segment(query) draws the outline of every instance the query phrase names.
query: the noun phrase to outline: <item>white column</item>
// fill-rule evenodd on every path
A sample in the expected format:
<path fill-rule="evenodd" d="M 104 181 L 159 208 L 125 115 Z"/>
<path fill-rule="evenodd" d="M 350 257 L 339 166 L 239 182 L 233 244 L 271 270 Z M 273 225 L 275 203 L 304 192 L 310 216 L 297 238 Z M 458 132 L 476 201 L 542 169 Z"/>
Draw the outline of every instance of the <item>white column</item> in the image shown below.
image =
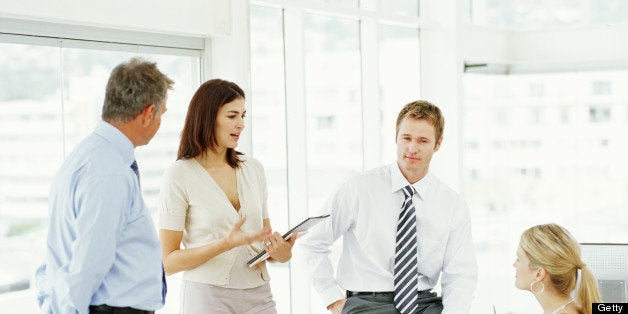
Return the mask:
<path fill-rule="evenodd" d="M 379 70 L 378 37 L 378 25 L 376 20 L 372 18 L 363 18 L 360 23 L 360 27 L 361 71 L 362 101 L 362 133 L 363 155 L 363 169 L 367 170 L 381 165 L 381 144 L 380 140 L 381 120 L 380 95 Z"/>
<path fill-rule="evenodd" d="M 308 215 L 307 178 L 306 124 L 304 54 L 303 12 L 301 8 L 286 6 L 284 13 L 284 24 L 285 52 L 286 110 L 288 178 L 288 192 L 289 224 L 293 226 Z M 298 261 L 298 256 L 291 261 L 290 273 L 291 301 L 291 312 L 296 313 L 310 309 L 310 288 L 309 281 L 303 270 L 297 265 L 291 265 Z"/>
<path fill-rule="evenodd" d="M 203 79 L 219 78 L 231 81 L 239 85 L 244 91 L 247 96 L 251 96 L 250 79 L 250 51 L 249 12 L 250 5 L 248 0 L 233 0 L 226 3 L 230 8 L 223 10 L 231 13 L 222 17 L 227 28 L 226 32 L 227 36 L 217 36 L 212 38 L 211 45 L 211 58 L 205 68 L 206 74 L 210 75 Z M 245 120 L 246 127 L 245 127 L 242 138 L 239 142 L 238 150 L 248 154 L 252 152 L 251 114 L 249 114 Z M 247 110 L 251 108 L 247 100 Z M 223 3 L 218 0 L 217 3 Z"/>
<path fill-rule="evenodd" d="M 421 16 L 426 22 L 427 27 L 421 29 L 420 37 L 421 41 L 420 49 L 421 53 L 421 84 L 422 98 L 431 102 L 440 107 L 445 117 L 445 129 L 443 143 L 440 151 L 435 154 L 430 170 L 455 190 L 460 191 L 461 187 L 462 169 L 461 147 L 462 143 L 461 112 L 461 101 L 460 96 L 462 65 L 458 44 L 459 30 L 459 5 L 457 0 L 426 0 L 420 2 L 421 6 L 420 10 Z"/>

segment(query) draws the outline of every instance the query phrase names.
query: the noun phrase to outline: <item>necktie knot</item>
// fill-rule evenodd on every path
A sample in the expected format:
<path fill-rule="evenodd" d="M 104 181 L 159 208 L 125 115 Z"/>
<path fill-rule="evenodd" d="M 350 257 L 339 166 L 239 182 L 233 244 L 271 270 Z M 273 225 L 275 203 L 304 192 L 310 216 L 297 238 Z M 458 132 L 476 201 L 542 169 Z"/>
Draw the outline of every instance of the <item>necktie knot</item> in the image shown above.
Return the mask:
<path fill-rule="evenodd" d="M 403 188 L 404 194 L 406 198 L 411 198 L 415 192 L 415 191 L 412 185 L 408 185 Z"/>
<path fill-rule="evenodd" d="M 131 168 L 137 177 L 138 179 L 138 183 L 140 179 L 140 176 L 138 166 L 136 161 L 135 159 L 131 165 Z"/>

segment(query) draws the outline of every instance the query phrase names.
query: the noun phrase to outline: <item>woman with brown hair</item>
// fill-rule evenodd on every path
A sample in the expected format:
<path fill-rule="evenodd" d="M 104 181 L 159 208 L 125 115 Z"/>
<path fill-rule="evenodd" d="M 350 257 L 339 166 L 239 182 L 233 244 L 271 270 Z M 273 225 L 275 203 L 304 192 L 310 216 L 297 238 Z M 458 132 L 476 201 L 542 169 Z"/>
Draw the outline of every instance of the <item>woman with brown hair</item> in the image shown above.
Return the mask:
<path fill-rule="evenodd" d="M 263 249 L 269 253 L 271 262 L 285 262 L 291 258 L 291 250 L 296 237 L 286 241 L 276 232 L 272 234 L 268 215 L 266 182 L 263 168 L 258 161 L 235 150 L 244 127 L 245 101 L 243 90 L 234 83 L 214 78 L 202 84 L 191 99 L 181 137 L 177 160 L 165 173 L 160 192 L 160 234 L 165 272 L 169 274 L 185 271 L 181 288 L 181 313 L 277 313 L 268 282 L 269 278 L 265 263 L 260 263 L 251 268 L 245 263 Z"/>
<path fill-rule="evenodd" d="M 517 258 L 513 265 L 516 269 L 516 278 L 515 285 L 518 289 L 531 291 L 543 309 L 544 313 L 551 314 L 563 313 L 570 314 L 592 314 L 592 303 L 601 302 L 596 280 L 591 272 L 582 261 L 580 255 L 580 248 L 578 243 L 567 230 L 555 224 L 546 224 L 532 227 L 523 232 L 520 239 L 520 243 L 517 253 Z M 575 300 L 570 294 L 575 291 Z"/>

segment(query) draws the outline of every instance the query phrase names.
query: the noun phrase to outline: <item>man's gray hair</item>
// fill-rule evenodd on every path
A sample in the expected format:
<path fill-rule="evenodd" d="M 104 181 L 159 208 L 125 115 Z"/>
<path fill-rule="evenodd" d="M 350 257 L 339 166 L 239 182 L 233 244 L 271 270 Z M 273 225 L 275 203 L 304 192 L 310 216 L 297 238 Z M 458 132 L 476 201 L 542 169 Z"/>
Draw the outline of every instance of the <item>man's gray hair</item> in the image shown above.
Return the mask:
<path fill-rule="evenodd" d="M 148 105 L 155 104 L 155 114 L 159 111 L 160 107 L 165 104 L 168 89 L 171 89 L 174 82 L 164 74 L 157 68 L 156 63 L 148 62 L 140 58 L 135 57 L 115 67 L 111 73 L 106 87 L 106 91 L 104 103 L 102 111 L 102 119 L 106 121 L 111 121 L 120 124 L 126 123 L 134 119 Z"/>

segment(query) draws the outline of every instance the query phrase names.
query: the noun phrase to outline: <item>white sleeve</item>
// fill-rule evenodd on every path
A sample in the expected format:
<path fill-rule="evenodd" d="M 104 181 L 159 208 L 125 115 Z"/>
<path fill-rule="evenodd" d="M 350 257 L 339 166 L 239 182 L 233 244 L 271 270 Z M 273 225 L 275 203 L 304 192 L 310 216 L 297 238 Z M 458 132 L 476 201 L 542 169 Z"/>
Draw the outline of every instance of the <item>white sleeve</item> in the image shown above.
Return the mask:
<path fill-rule="evenodd" d="M 336 240 L 346 232 L 354 223 L 354 217 L 356 210 L 354 207 L 355 202 L 352 201 L 354 193 L 349 189 L 350 184 L 342 184 L 326 202 L 319 214 L 330 214 L 330 217 L 312 228 L 298 244 L 305 270 L 309 277 L 314 288 L 323 300 L 324 304 L 328 305 L 345 297 L 334 276 L 334 269 L 329 256 L 331 252 L 330 248 Z"/>
<path fill-rule="evenodd" d="M 189 199 L 188 194 L 184 185 L 184 179 L 181 170 L 182 168 L 173 166 L 166 171 L 162 179 L 159 197 L 159 228 L 164 229 L 178 231 L 183 231 L 185 227 L 185 223 L 187 212 L 189 205 Z"/>
<path fill-rule="evenodd" d="M 477 282 L 478 270 L 475 256 L 471 230 L 470 214 L 466 204 L 462 203 L 453 227 L 450 233 L 445 253 L 442 276 L 441 280 L 442 288 L 443 305 L 444 307 L 443 314 L 461 313 L 469 313 L 472 298 Z"/>
<path fill-rule="evenodd" d="M 259 161 L 255 160 L 258 170 L 259 183 L 261 188 L 262 206 L 262 219 L 268 219 L 269 217 L 268 204 L 268 195 L 267 182 L 265 174 L 265 171 L 262 164 Z"/>

